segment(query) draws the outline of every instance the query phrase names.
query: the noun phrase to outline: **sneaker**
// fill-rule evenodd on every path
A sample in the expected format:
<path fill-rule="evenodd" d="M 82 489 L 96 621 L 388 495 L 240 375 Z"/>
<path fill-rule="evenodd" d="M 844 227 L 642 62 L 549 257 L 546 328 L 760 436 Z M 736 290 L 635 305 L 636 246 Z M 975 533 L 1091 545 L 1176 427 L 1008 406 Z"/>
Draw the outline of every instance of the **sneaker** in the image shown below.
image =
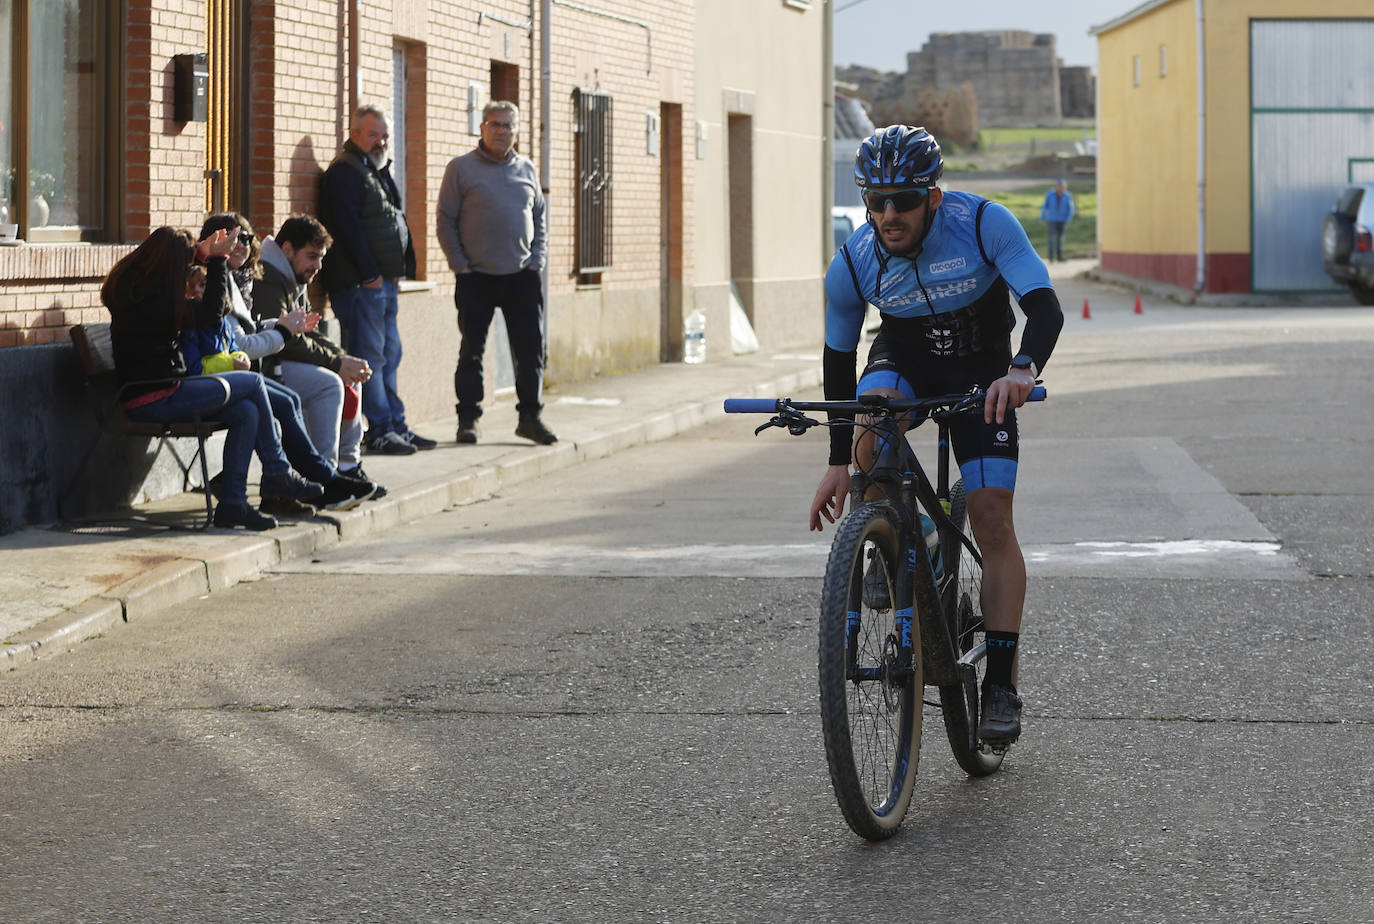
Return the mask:
<path fill-rule="evenodd" d="M 263 473 L 259 485 L 259 494 L 264 497 L 281 498 L 288 498 L 309 503 L 319 499 L 324 494 L 324 487 L 319 483 L 305 479 L 291 468 L 278 473 Z"/>
<path fill-rule="evenodd" d="M 435 449 L 437 445 L 436 441 L 421 436 L 408 428 L 404 432 L 399 434 L 400 438 L 412 445 L 417 450 L 422 451 Z"/>
<path fill-rule="evenodd" d="M 339 475 L 370 482 L 374 485 L 375 490 L 369 499 L 373 500 L 377 500 L 387 495 L 387 489 L 383 486 L 377 483 L 366 474 L 361 465 L 359 465 L 346 471 L 340 470 Z"/>
<path fill-rule="evenodd" d="M 261 514 L 246 503 L 221 503 L 216 506 L 213 517 L 213 526 L 220 528 L 232 528 L 240 526 L 253 531 L 261 531 L 274 528 L 279 524 L 274 517 Z"/>
<path fill-rule="evenodd" d="M 478 440 L 478 435 L 477 428 L 475 423 L 460 423 L 457 430 L 456 437 L 456 442 L 460 444 L 475 444 Z"/>
<path fill-rule="evenodd" d="M 413 454 L 418 450 L 415 446 L 405 440 L 398 434 L 394 432 L 389 432 L 370 435 L 363 443 L 368 452 L 392 455 L 408 455 Z"/>
<path fill-rule="evenodd" d="M 978 728 L 978 737 L 991 747 L 1004 748 L 1015 742 L 1020 737 L 1022 701 L 1013 688 L 995 684 L 985 684 L 982 690 L 981 715 Z"/>
<path fill-rule="evenodd" d="M 326 483 L 321 505 L 325 510 L 340 511 L 351 509 L 374 495 L 377 486 L 371 482 L 360 479 L 352 475 L 340 473 Z"/>
<path fill-rule="evenodd" d="M 542 445 L 550 445 L 557 442 L 557 437 L 543 423 L 537 415 L 522 416 L 515 431 L 515 435 Z"/>
<path fill-rule="evenodd" d="M 888 583 L 884 574 L 885 570 L 882 564 L 877 558 L 876 549 L 870 548 L 868 555 L 870 560 L 864 575 L 863 592 L 863 601 L 866 606 L 877 611 L 884 611 L 891 608 L 891 603 Z"/>
<path fill-rule="evenodd" d="M 259 510 L 263 513 L 283 517 L 302 519 L 315 516 L 317 512 L 316 507 L 291 498 L 277 497 L 262 497 Z"/>

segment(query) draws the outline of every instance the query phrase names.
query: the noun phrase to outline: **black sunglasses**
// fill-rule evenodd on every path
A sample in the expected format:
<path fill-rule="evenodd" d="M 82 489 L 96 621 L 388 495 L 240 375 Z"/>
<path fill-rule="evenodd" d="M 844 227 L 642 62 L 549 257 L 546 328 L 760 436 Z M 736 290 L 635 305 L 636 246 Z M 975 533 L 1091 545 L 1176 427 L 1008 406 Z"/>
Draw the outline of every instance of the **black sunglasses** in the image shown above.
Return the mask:
<path fill-rule="evenodd" d="M 253 234 L 245 230 L 241 230 L 238 234 L 238 242 L 245 246 L 251 246 L 254 239 Z"/>
<path fill-rule="evenodd" d="M 863 190 L 862 197 L 867 210 L 880 214 L 885 210 L 887 203 L 891 203 L 895 210 L 900 213 L 918 209 L 929 197 L 931 191 L 927 187 L 892 191 L 882 191 L 870 189 Z"/>

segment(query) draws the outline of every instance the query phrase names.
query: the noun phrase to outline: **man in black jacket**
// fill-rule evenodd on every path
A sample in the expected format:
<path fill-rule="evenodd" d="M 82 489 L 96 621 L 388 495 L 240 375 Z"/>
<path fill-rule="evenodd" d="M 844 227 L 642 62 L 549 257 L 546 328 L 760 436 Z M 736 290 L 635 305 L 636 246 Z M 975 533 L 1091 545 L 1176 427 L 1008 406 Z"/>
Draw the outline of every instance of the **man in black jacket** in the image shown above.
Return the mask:
<path fill-rule="evenodd" d="M 406 424 L 404 406 L 397 391 L 397 370 L 403 354 L 397 325 L 398 279 L 415 276 L 415 255 L 399 192 L 391 175 L 387 146 L 389 127 L 385 113 L 378 106 L 364 105 L 353 115 L 349 138 L 324 175 L 319 216 L 335 242 L 325 255 L 320 278 L 345 329 L 349 352 L 369 363 L 373 374 L 362 386 L 362 409 L 370 427 L 364 441 L 369 451 L 401 455 L 434 448 L 436 442 L 415 434 Z"/>

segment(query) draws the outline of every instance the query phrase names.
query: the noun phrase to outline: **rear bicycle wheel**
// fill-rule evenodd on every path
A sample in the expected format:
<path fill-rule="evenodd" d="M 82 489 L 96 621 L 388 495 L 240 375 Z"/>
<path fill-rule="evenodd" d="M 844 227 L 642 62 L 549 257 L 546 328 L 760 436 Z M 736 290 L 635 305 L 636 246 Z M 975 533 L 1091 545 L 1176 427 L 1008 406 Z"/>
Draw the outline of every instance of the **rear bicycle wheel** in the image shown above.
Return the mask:
<path fill-rule="evenodd" d="M 923 677 L 919 660 L 910 654 L 921 650 L 918 623 L 910 618 L 910 607 L 904 609 L 912 636 L 901 645 L 894 594 L 901 555 L 899 533 L 892 510 L 884 504 L 866 504 L 853 511 L 839 526 L 829 554 L 822 596 L 818 656 L 820 702 L 826 754 L 835 795 L 844 818 L 854 832 L 868 840 L 883 840 L 895 834 L 909 806 L 918 764 L 922 716 Z M 887 585 L 886 605 L 877 610 L 864 601 L 865 570 L 870 570 L 869 601 L 878 581 Z"/>
<path fill-rule="evenodd" d="M 966 496 L 961 479 L 951 489 L 949 518 L 960 532 L 941 527 L 940 550 L 946 578 L 941 600 L 950 622 L 950 630 L 958 655 L 962 657 L 986 642 L 981 605 L 982 568 L 979 561 L 964 544 L 960 533 L 972 534 L 967 528 Z M 980 747 L 977 735 L 982 681 L 986 671 L 986 657 L 985 652 L 962 671 L 962 682 L 939 687 L 940 699 L 946 732 L 956 761 L 970 776 L 979 777 L 993 773 L 1000 767 L 1004 754 Z"/>

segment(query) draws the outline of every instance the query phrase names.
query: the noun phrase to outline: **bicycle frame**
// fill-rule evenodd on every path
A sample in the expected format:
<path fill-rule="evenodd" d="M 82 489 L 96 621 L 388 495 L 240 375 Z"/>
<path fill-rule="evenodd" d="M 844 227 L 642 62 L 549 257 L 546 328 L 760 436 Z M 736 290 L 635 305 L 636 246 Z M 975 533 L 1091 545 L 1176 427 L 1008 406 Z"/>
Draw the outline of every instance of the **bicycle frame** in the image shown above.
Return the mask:
<path fill-rule="evenodd" d="M 925 684 L 936 686 L 970 683 L 974 664 L 986 655 L 985 643 L 960 656 L 943 595 L 954 575 L 945 575 L 946 587 L 938 586 L 925 546 L 917 504 L 934 522 L 943 537 L 956 537 L 981 568 L 981 556 L 972 540 L 950 520 L 949 421 L 954 415 L 982 409 L 985 394 L 980 388 L 966 395 L 908 399 L 866 394 L 853 401 L 794 402 L 789 399 L 728 399 L 724 407 L 728 413 L 772 412 L 776 415 L 756 432 L 772 426 L 784 427 L 796 436 L 823 422 L 805 416 L 805 412 L 868 416 L 876 419 L 854 426 L 871 430 L 877 444 L 874 464 L 868 471 L 854 471 L 850 486 L 851 511 L 866 503 L 887 503 L 896 515 L 907 560 L 896 576 L 894 607 L 902 655 L 916 655 L 911 646 L 910 620 L 919 617 Z M 937 423 L 937 485 L 932 485 L 899 422 L 908 413 L 925 416 Z M 1042 386 L 1035 387 L 1029 400 L 1043 400 L 1045 392 Z M 873 486 L 885 494 L 881 500 L 866 497 Z"/>
<path fill-rule="evenodd" d="M 817 651 L 820 712 L 827 761 L 839 809 L 854 832 L 872 841 L 893 836 L 910 804 L 923 727 L 923 705 L 938 705 L 955 760 L 972 777 L 983 777 L 999 769 L 1008 745 L 982 741 L 978 735 L 986 644 L 975 645 L 981 626 L 982 559 L 970 534 L 965 532 L 967 497 L 961 482 L 950 485 L 950 435 L 954 414 L 984 410 L 987 395 L 981 388 L 965 394 L 911 400 L 873 393 L 852 401 L 794 402 L 789 399 L 727 399 L 727 413 L 767 413 L 774 416 L 755 432 L 777 426 L 799 436 L 813 426 L 842 425 L 858 416 L 860 461 L 849 480 L 850 513 L 837 524 L 822 584 Z M 936 485 L 932 483 L 906 435 L 907 414 L 914 420 L 932 419 L 938 427 Z M 941 534 L 940 557 L 932 562 L 923 527 L 927 515 Z M 939 704 L 925 700 L 926 686 L 938 687 Z M 806 411 L 829 413 L 827 422 L 804 416 Z M 1045 391 L 1036 387 L 1030 397 L 1042 400 Z"/>
<path fill-rule="evenodd" d="M 878 445 L 874 463 L 868 471 L 856 471 L 851 477 L 851 509 L 876 501 L 867 497 L 871 488 L 878 487 L 897 514 L 902 548 L 906 559 L 898 571 L 895 591 L 896 619 L 903 649 L 911 648 L 910 619 L 920 619 L 921 654 L 926 685 L 946 685 L 959 680 L 958 659 L 942 597 L 929 556 L 922 553 L 926 547 L 917 505 L 948 535 L 961 534 L 947 517 L 949 495 L 949 426 L 947 420 L 939 419 L 937 486 L 932 485 L 900 425 L 898 417 L 889 414 L 868 425 Z"/>

